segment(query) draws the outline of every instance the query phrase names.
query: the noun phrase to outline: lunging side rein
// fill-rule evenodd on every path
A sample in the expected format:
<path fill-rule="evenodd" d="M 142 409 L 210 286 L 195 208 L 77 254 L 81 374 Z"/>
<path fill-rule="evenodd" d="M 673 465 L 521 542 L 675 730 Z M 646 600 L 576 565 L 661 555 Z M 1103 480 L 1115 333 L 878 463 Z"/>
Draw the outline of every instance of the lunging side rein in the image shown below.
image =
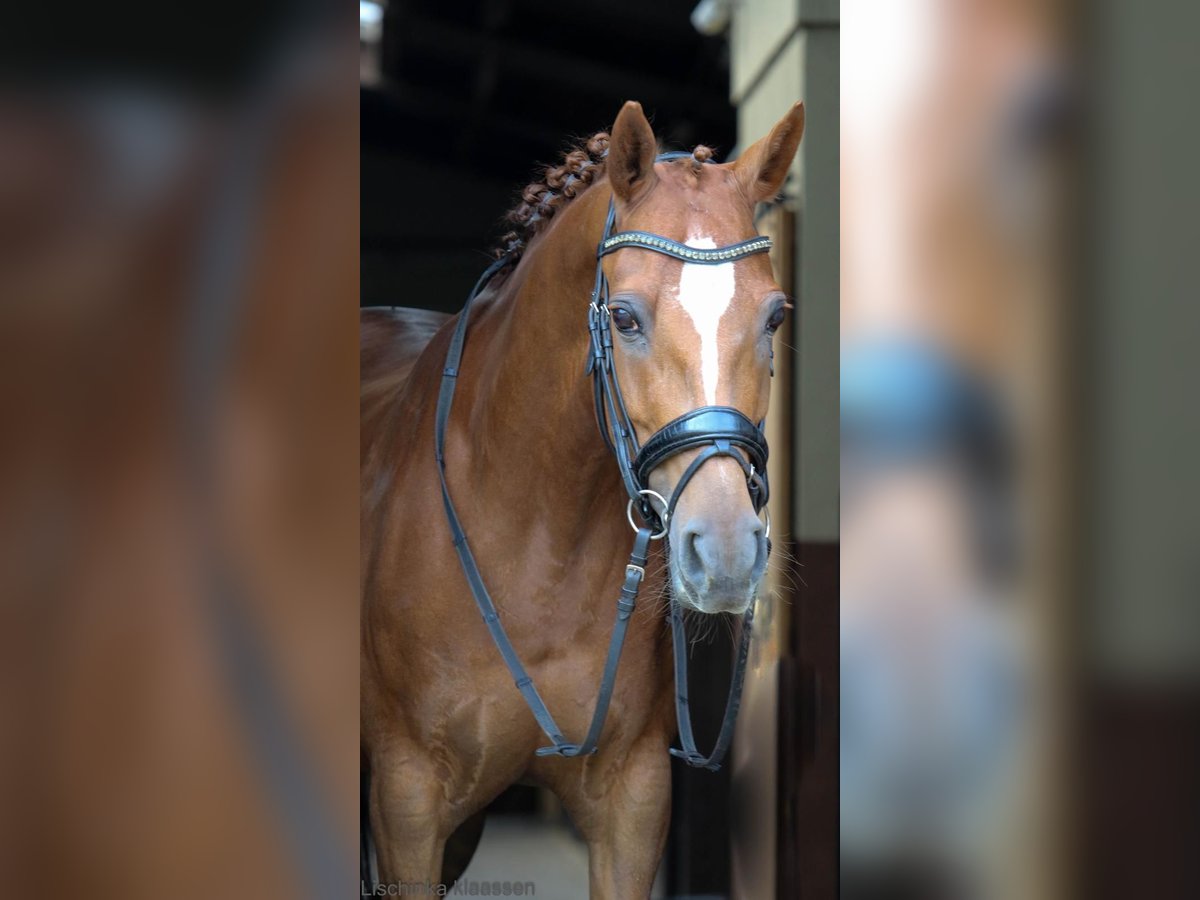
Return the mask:
<path fill-rule="evenodd" d="M 456 552 L 478 608 L 522 696 L 552 745 L 536 750 L 537 755 L 573 757 L 595 753 L 614 688 L 617 669 L 629 621 L 643 580 L 650 541 L 664 538 L 682 491 L 705 462 L 720 455 L 735 459 L 745 474 L 755 512 L 762 511 L 768 500 L 767 465 L 768 449 L 764 431 L 738 410 L 724 406 L 706 406 L 689 411 L 658 430 L 640 446 L 621 393 L 614 362 L 609 310 L 609 287 L 602 265 L 603 256 L 629 247 L 648 250 L 693 264 L 720 265 L 770 250 L 771 239 L 761 236 L 720 248 L 694 248 L 664 237 L 640 231 L 615 232 L 615 201 L 610 201 L 603 237 L 597 251 L 596 277 L 588 312 L 590 351 L 587 372 L 593 376 L 596 416 L 603 439 L 614 454 L 629 498 L 627 516 L 636 533 L 617 604 L 617 614 L 591 724 L 582 743 L 568 743 L 537 691 L 505 631 L 472 554 L 449 492 L 444 463 L 445 435 L 465 341 L 470 305 L 493 276 L 514 260 L 507 254 L 487 268 L 468 297 L 451 338 L 439 392 L 435 423 L 435 444 L 443 501 Z M 753 602 L 744 614 L 740 641 L 723 720 L 713 751 L 706 757 L 697 750 L 688 707 L 687 640 L 680 603 L 672 596 L 671 609 L 677 720 L 682 748 L 669 751 L 694 766 L 717 771 L 732 739 L 748 656 L 754 612 Z M 670 502 L 647 487 L 651 472 L 667 458 L 701 447 L 675 486 Z M 692 156 L 686 153 L 660 154 L 659 161 Z M 634 524 L 633 511 L 635 506 L 644 524 Z"/>

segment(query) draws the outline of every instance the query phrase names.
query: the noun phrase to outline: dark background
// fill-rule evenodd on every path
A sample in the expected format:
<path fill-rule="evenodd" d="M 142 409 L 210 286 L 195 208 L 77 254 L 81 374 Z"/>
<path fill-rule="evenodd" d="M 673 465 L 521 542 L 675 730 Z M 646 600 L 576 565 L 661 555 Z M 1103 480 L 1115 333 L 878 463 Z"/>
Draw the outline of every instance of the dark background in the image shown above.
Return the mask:
<path fill-rule="evenodd" d="M 488 260 L 504 215 L 542 164 L 553 163 L 577 139 L 608 128 L 625 100 L 641 101 L 663 145 L 678 148 L 704 142 L 726 155 L 735 141 L 735 111 L 728 101 L 728 52 L 724 38 L 708 38 L 695 31 L 689 20 L 694 0 L 612 0 L 603 4 L 564 3 L 547 0 L 469 0 L 450 2 L 391 2 L 384 18 L 381 83 L 361 88 L 361 304 L 412 306 L 456 312 Z"/>

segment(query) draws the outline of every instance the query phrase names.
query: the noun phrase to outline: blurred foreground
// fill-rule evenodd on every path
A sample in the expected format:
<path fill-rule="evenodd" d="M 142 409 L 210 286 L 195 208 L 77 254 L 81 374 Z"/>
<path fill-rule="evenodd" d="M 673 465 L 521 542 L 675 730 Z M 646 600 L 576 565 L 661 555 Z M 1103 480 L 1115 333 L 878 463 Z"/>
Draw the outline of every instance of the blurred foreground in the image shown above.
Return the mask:
<path fill-rule="evenodd" d="M 1193 222 L 1164 216 L 1196 183 L 1176 181 L 1196 143 L 1153 121 L 1173 109 L 1162 92 L 1194 88 L 1180 67 L 1189 23 L 1172 20 L 1172 34 L 1144 27 L 1160 10 L 996 0 L 916 0 L 895 4 L 845 3 L 842 69 L 842 657 L 841 847 L 843 896 L 927 898 L 1197 897 L 1198 672 L 1196 418 L 1182 368 L 1200 331 L 1179 327 L 1166 300 L 1194 301 L 1195 289 L 1157 277 L 1196 233 Z"/>
<path fill-rule="evenodd" d="M 0 88 L 0 353 L 3 360 L 0 543 L 3 606 L 0 621 L 0 894 L 10 897 L 331 897 L 357 882 L 357 331 L 358 253 L 357 56 L 348 13 L 332 28 L 326 9 L 217 7 L 176 9 L 182 29 L 147 35 L 150 24 L 118 6 L 97 17 L 67 15 L 43 36 L 55 52 L 40 58 L 6 55 L 12 79 Z"/>

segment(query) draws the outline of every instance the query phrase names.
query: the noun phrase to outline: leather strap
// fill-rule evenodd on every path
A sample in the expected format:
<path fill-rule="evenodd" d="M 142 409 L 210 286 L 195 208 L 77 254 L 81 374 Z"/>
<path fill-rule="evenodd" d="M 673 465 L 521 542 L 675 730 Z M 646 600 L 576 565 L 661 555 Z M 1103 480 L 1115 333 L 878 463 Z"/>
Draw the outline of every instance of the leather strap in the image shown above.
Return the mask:
<path fill-rule="evenodd" d="M 537 749 L 537 756 L 558 755 L 569 757 L 592 754 L 596 751 L 615 685 L 616 675 L 630 616 L 636 605 L 636 598 L 644 577 L 651 532 L 649 527 L 640 528 L 635 538 L 624 582 L 617 603 L 617 613 L 591 725 L 582 744 L 568 743 L 535 687 L 505 631 L 473 555 L 451 497 L 445 471 L 445 438 L 463 352 L 471 304 L 493 276 L 512 260 L 506 256 L 496 261 L 484 272 L 468 297 L 452 335 L 444 367 L 435 416 L 435 446 L 443 503 L 454 546 L 472 595 L 494 642 L 535 720 L 551 742 L 551 746 Z"/>
<path fill-rule="evenodd" d="M 731 743 L 739 707 L 752 634 L 755 604 L 751 604 L 743 616 L 738 650 L 721 727 L 713 749 L 708 756 L 702 755 L 697 748 L 692 727 L 688 695 L 688 643 L 680 605 L 673 600 L 671 614 L 676 692 L 676 710 L 681 748 L 670 748 L 671 755 L 684 760 L 689 765 L 717 772 Z"/>
<path fill-rule="evenodd" d="M 539 756 L 558 754 L 566 756 L 579 755 L 590 755 L 596 751 L 614 688 L 620 656 L 629 620 L 636 606 L 636 600 L 640 586 L 644 578 L 651 532 L 647 527 L 638 530 L 617 604 L 617 615 L 591 725 L 582 745 L 573 754 L 558 746 L 541 748 L 535 752 Z"/>

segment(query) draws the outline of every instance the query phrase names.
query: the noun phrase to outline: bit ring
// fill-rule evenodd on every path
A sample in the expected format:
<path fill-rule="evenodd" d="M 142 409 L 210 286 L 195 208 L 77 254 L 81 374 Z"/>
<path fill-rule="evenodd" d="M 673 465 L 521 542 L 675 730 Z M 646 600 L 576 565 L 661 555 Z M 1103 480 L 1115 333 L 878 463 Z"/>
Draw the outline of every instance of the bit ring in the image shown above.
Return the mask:
<path fill-rule="evenodd" d="M 647 496 L 652 499 L 656 498 L 661 503 L 662 509 L 660 516 L 662 531 L 651 534 L 651 540 L 659 540 L 666 536 L 668 528 L 669 505 L 665 498 L 654 490 L 644 489 L 638 492 L 639 496 Z M 627 518 L 632 529 L 636 532 L 640 529 L 634 522 L 633 515 L 634 498 L 630 498 L 627 507 Z"/>

